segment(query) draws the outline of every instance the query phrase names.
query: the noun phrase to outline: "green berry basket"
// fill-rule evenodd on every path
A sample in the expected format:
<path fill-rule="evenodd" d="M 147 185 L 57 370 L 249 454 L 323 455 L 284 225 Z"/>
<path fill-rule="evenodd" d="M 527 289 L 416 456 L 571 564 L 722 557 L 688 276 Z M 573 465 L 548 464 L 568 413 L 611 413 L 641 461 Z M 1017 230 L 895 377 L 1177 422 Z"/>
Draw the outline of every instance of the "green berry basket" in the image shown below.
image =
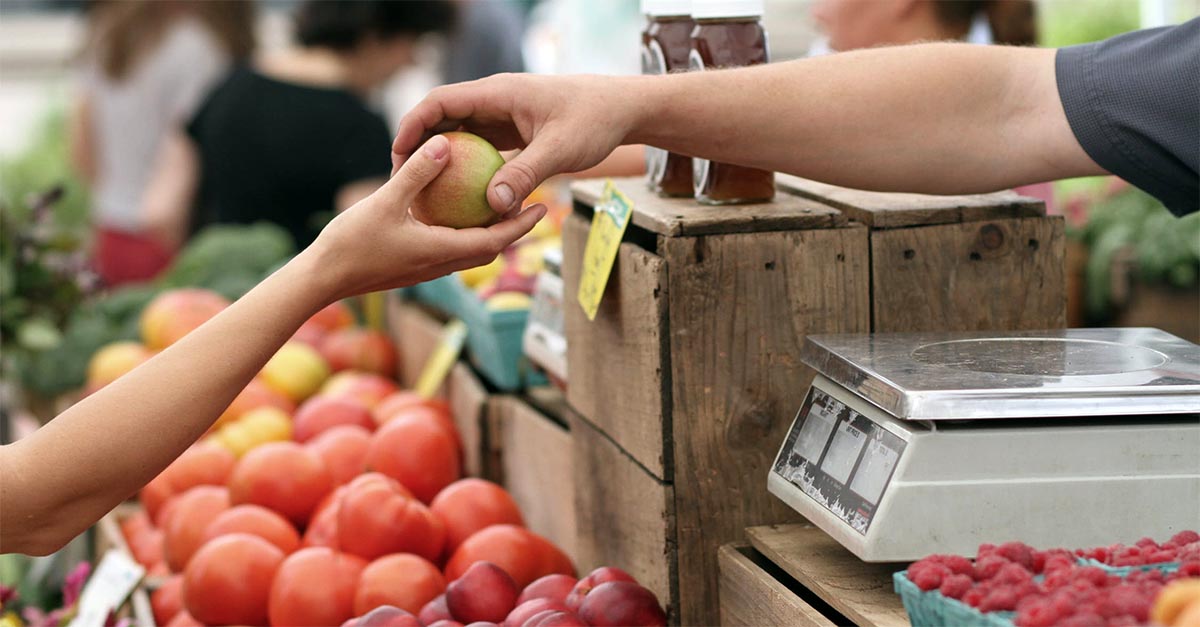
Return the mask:
<path fill-rule="evenodd" d="M 1135 572 L 1156 570 L 1160 571 L 1165 575 L 1176 572 L 1183 565 L 1179 562 L 1164 562 L 1132 566 L 1112 566 L 1091 558 L 1078 557 L 1078 563 L 1083 566 L 1088 566 L 1100 568 L 1109 574 L 1124 578 Z"/>
<path fill-rule="evenodd" d="M 982 612 L 958 600 L 944 596 L 936 590 L 924 591 L 908 578 L 907 571 L 900 571 L 893 574 L 894 590 L 901 598 L 913 627 L 1014 627 L 1013 619 L 1015 612 Z"/>

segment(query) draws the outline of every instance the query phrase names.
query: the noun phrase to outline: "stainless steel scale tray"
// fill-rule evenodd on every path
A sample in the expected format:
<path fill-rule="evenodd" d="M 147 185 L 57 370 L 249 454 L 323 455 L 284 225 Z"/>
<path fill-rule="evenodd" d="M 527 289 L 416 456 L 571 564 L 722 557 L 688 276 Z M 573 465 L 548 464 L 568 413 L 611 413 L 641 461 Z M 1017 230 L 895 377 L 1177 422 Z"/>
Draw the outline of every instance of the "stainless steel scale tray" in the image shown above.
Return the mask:
<path fill-rule="evenodd" d="M 1200 413 L 1200 346 L 1151 327 L 1038 331 L 819 335 L 807 337 L 802 356 L 804 363 L 897 418 L 909 420 L 949 420 L 1048 417 L 1135 416 Z"/>

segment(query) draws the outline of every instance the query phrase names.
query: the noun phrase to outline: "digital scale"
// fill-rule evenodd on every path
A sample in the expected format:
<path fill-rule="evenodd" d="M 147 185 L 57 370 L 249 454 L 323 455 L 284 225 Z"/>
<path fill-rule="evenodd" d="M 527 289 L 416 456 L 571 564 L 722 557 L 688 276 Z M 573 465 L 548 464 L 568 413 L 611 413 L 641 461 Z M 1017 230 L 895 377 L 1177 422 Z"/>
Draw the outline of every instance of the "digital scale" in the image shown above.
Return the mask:
<path fill-rule="evenodd" d="M 563 283 L 561 276 L 562 247 L 547 248 L 543 255 L 544 267 L 536 277 L 529 319 L 523 335 L 523 351 L 531 362 L 545 370 L 551 381 L 560 388 L 564 388 L 567 377 L 567 342 L 564 330 Z"/>
<path fill-rule="evenodd" d="M 1038 548 L 1098 546 L 1150 537 L 1161 540 L 1183 529 L 1200 528 L 1200 347 L 1157 329 L 1129 328 L 995 333 L 929 333 L 808 336 L 802 352 L 803 361 L 818 372 L 768 475 L 768 489 L 865 561 L 912 561 L 934 553 L 974 554 L 979 544 L 1020 540 Z"/>

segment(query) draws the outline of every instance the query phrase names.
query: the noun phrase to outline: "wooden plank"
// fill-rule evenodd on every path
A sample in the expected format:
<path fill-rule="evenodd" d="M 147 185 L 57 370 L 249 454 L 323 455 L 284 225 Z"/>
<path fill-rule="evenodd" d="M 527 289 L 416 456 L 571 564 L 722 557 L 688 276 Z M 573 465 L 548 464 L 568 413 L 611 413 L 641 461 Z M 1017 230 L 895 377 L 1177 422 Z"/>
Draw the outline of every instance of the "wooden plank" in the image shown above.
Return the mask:
<path fill-rule="evenodd" d="M 813 372 L 800 362 L 801 347 L 806 334 L 869 331 L 867 228 L 856 226 L 849 228 L 665 239 L 665 249 L 669 279 L 672 421 L 675 466 L 674 483 L 678 534 L 681 619 L 684 624 L 711 624 L 718 619 L 716 555 L 720 545 L 741 539 L 745 526 L 799 520 L 796 513 L 766 491 L 765 480 L 774 455 L 804 397 Z"/>
<path fill-rule="evenodd" d="M 674 498 L 672 487 L 656 478 L 585 419 L 573 411 L 568 414 L 573 443 L 576 515 L 578 529 L 577 566 L 581 574 L 601 566 L 616 566 L 626 570 L 663 602 L 674 622 L 678 623 Z"/>
<path fill-rule="evenodd" d="M 770 626 L 791 627 L 834 627 L 834 623 L 811 606 L 754 562 L 747 553 L 754 550 L 727 545 L 720 547 L 718 558 L 720 573 L 720 625 L 732 627 L 766 627 Z"/>
<path fill-rule="evenodd" d="M 491 400 L 489 410 L 490 438 L 499 455 L 496 481 L 508 490 L 520 508 L 528 528 L 552 541 L 573 558 L 577 556 L 572 438 L 566 429 L 518 398 L 510 396 L 496 396 Z"/>
<path fill-rule="evenodd" d="M 702 205 L 689 198 L 662 198 L 647 188 L 642 177 L 613 179 L 614 185 L 634 203 L 633 224 L 656 234 L 667 236 L 681 236 L 726 233 L 738 233 L 785 230 L 834 228 L 845 224 L 846 218 L 836 209 L 815 200 L 784 192 L 778 193 L 772 202 L 729 206 L 714 206 Z M 572 191 L 576 200 L 588 206 L 594 206 L 602 196 L 605 179 L 590 179 L 573 182 Z"/>
<path fill-rule="evenodd" d="M 603 430 L 659 479 L 671 480 L 669 453 L 663 434 L 669 433 L 667 399 L 664 394 L 667 351 L 665 334 L 667 299 L 665 264 L 661 258 L 630 243 L 623 243 L 595 320 L 588 320 L 575 297 L 579 286 L 583 252 L 591 225 L 585 218 L 573 214 L 565 221 L 563 235 L 564 325 L 568 340 L 568 400 L 571 406 Z"/>
<path fill-rule="evenodd" d="M 463 472 L 470 476 L 484 476 L 485 420 L 488 398 L 488 391 L 469 366 L 459 360 L 451 369 L 443 388 L 444 396 L 449 404 L 452 418 L 458 431 L 463 451 Z"/>
<path fill-rule="evenodd" d="M 1066 325 L 1065 240 L 1061 216 L 939 225 L 919 228 L 871 231 L 873 331 L 878 332 L 976 330 L 1016 330 L 1062 328 Z"/>
<path fill-rule="evenodd" d="M 745 530 L 754 548 L 831 606 L 861 627 L 907 627 L 909 622 L 900 597 L 893 592 L 892 573 L 903 569 L 903 564 L 864 563 L 818 528 L 805 524 L 751 527 Z"/>
<path fill-rule="evenodd" d="M 1034 198 L 1022 196 L 1011 190 L 988 194 L 958 195 L 934 195 L 874 192 L 845 188 L 780 173 L 775 180 L 779 188 L 798 195 L 820 201 L 843 211 L 849 218 L 878 229 L 1010 218 L 1040 216 L 1046 215 L 1044 202 Z"/>
<path fill-rule="evenodd" d="M 122 522 L 142 509 L 141 504 L 134 502 L 122 502 L 97 522 L 93 545 L 94 563 L 98 563 L 108 551 L 115 550 L 123 554 L 131 561 L 136 562 L 120 528 Z M 135 588 L 126 603 L 118 613 L 118 618 L 131 618 L 133 623 L 141 627 L 156 627 L 148 592 L 157 588 L 165 581 L 167 577 L 147 575 Z"/>
<path fill-rule="evenodd" d="M 398 378 L 403 387 L 412 388 L 420 375 L 430 354 L 441 338 L 442 323 L 426 310 L 413 303 L 404 300 L 394 292 L 388 295 L 388 325 L 390 333 L 396 345 L 399 359 Z"/>

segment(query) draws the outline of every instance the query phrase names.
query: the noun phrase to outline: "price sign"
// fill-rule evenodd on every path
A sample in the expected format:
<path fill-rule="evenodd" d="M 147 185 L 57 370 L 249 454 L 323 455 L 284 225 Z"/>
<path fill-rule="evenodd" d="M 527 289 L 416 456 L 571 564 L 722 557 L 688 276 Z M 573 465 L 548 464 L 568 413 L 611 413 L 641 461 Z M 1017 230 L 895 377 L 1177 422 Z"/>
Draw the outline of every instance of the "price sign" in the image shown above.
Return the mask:
<path fill-rule="evenodd" d="M 461 320 L 455 319 L 447 323 L 443 329 L 441 339 L 431 354 L 415 385 L 415 392 L 423 398 L 432 398 L 437 392 L 461 351 L 467 334 L 467 326 Z"/>
<path fill-rule="evenodd" d="M 621 240 L 631 218 L 633 206 L 632 202 L 614 186 L 611 180 L 606 182 L 604 193 L 596 206 L 590 233 L 585 246 L 580 284 L 578 294 L 578 300 L 589 320 L 594 320 L 611 272 Z"/>
<path fill-rule="evenodd" d="M 110 550 L 105 555 L 82 590 L 78 603 L 78 612 L 68 627 L 102 627 L 109 613 L 122 605 L 145 574 L 144 568 L 117 550 Z"/>

